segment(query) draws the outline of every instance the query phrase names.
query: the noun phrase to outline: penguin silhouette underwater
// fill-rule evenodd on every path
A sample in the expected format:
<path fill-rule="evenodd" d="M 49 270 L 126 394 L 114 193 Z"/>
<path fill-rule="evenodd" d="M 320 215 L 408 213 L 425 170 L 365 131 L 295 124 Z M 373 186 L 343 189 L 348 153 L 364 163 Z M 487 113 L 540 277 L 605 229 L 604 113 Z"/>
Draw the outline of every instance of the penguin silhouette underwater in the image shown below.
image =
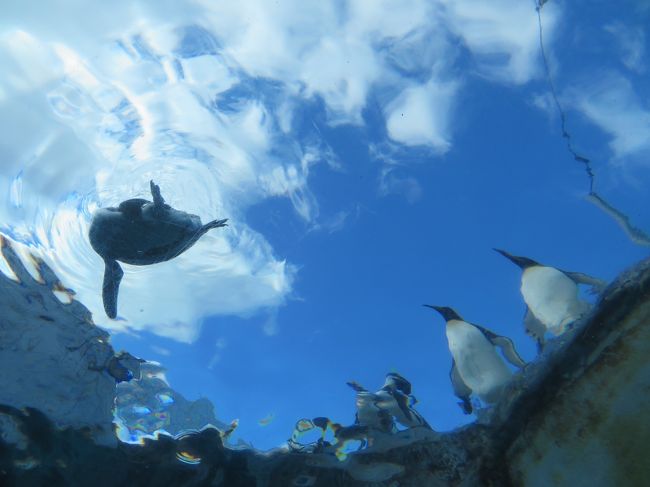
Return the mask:
<path fill-rule="evenodd" d="M 104 259 L 105 265 L 102 294 L 104 308 L 108 318 L 115 319 L 117 315 L 117 302 L 119 287 L 124 272 L 117 261 L 133 265 L 148 265 L 171 260 L 191 247 L 210 229 L 227 226 L 227 219 L 215 220 L 203 225 L 199 216 L 177 210 L 166 204 L 161 194 L 159 186 L 150 180 L 150 186 L 153 202 L 145 199 L 135 198 L 124 201 L 117 207 L 102 208 L 96 211 L 93 217 L 89 231 L 89 238 L 92 248 Z"/>

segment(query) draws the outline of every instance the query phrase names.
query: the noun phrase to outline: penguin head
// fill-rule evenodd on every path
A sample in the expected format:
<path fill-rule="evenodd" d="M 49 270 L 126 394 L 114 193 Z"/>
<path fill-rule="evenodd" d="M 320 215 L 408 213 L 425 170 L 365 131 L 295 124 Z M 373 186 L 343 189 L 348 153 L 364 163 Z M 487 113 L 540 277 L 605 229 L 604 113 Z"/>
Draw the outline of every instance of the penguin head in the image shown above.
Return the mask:
<path fill-rule="evenodd" d="M 329 424 L 330 426 L 331 422 L 328 417 L 317 417 L 312 419 L 312 423 L 317 427 L 323 430 L 326 430 Z"/>
<path fill-rule="evenodd" d="M 494 248 L 494 250 L 502 255 L 511 261 L 523 270 L 535 266 L 539 266 L 539 263 L 529 258 L 520 256 L 515 256 L 503 250 Z"/>
<path fill-rule="evenodd" d="M 386 379 L 383 388 L 389 388 L 398 390 L 406 395 L 410 395 L 412 386 L 410 382 L 399 374 L 394 372 L 386 374 Z"/>
<path fill-rule="evenodd" d="M 462 321 L 462 317 L 453 309 L 449 307 L 443 307 L 432 305 L 425 304 L 423 306 L 431 308 L 439 312 L 446 322 L 452 320 L 458 320 Z"/>
<path fill-rule="evenodd" d="M 141 219 L 142 215 L 142 208 L 145 204 L 149 203 L 148 200 L 143 199 L 139 198 L 134 198 L 121 202 L 117 209 L 123 215 L 130 220 L 137 220 Z"/>

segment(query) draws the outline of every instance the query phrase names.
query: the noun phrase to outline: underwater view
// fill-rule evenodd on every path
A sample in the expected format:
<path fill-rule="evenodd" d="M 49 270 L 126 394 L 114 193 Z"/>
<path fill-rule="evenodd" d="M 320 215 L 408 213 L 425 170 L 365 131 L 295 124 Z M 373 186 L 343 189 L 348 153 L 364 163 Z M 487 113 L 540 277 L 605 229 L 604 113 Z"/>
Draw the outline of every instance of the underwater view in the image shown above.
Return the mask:
<path fill-rule="evenodd" d="M 650 465 L 644 460 L 650 433 L 650 205 L 650 5 L 647 0 L 598 1 L 534 0 L 245 0 L 2 1 L 0 17 L 0 486 L 545 486 L 650 486 Z"/>

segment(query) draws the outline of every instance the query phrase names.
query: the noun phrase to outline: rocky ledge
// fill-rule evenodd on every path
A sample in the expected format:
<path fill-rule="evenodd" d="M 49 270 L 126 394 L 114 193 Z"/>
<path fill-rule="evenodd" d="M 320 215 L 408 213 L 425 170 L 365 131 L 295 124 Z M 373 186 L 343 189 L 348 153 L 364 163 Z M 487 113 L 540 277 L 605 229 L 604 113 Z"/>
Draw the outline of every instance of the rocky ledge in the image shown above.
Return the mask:
<path fill-rule="evenodd" d="M 0 432 L 0 485 L 189 486 L 247 486 L 296 487 L 376 486 L 397 487 L 448 486 L 647 485 L 650 469 L 644 449 L 650 440 L 650 423 L 644 418 L 650 406 L 650 259 L 624 273 L 606 289 L 592 312 L 562 336 L 549 343 L 543 354 L 514 378 L 499 403 L 472 424 L 448 433 L 436 433 L 424 428 L 413 428 L 396 434 L 379 446 L 349 454 L 343 462 L 325 448 L 299 452 L 281 448 L 264 453 L 249 449 L 235 449 L 224 446 L 224 425 L 172 435 L 157 434 L 134 445 L 115 441 L 112 422 L 117 380 L 139 373 L 136 360 L 126 354 L 114 354 L 105 332 L 95 327 L 86 308 L 79 304 L 44 263 L 34 259 L 31 274 L 5 239 L 1 239 L 2 253 L 16 277 L 0 276 Z M 145 393 L 127 386 L 129 393 Z"/>

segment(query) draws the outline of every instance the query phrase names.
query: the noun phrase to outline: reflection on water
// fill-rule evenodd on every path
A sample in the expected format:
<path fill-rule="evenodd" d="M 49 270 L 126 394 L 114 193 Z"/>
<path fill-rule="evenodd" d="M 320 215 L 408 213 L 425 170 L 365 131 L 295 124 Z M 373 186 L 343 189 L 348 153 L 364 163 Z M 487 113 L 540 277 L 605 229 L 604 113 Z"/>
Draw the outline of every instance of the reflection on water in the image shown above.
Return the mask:
<path fill-rule="evenodd" d="M 140 363 L 140 377 L 118 383 L 116 389 L 114 413 L 117 434 L 121 441 L 142 444 L 145 438 L 153 438 L 162 433 L 173 435 L 179 435 L 188 430 L 197 430 L 209 424 L 225 432 L 230 428 L 215 417 L 213 405 L 206 398 L 191 402 L 171 388 L 165 375 L 165 370 L 160 364 L 153 362 Z"/>
<path fill-rule="evenodd" d="M 34 78 L 32 89 L 47 95 L 47 106 L 37 106 L 33 115 L 41 118 L 37 131 L 30 130 L 27 157 L 23 152 L 2 170 L 11 179 L 8 206 L 2 209 L 4 231 L 46 257 L 56 272 L 94 313 L 97 324 L 116 330 L 149 330 L 187 342 L 196 338 L 202 316 L 247 312 L 281 303 L 288 292 L 293 271 L 282 261 L 276 259 L 264 238 L 241 221 L 226 235 L 210 235 L 191 256 L 162 269 L 145 270 L 128 266 L 124 297 L 124 322 L 109 321 L 100 313 L 101 261 L 92 251 L 87 238 L 91 215 L 100 207 L 114 206 L 131 197 L 147 197 L 149 179 L 156 179 L 169 203 L 209 220 L 225 213 L 236 219 L 247 207 L 269 196 L 292 190 L 286 175 L 299 178 L 294 165 L 300 162 L 300 152 L 277 153 L 277 157 L 262 156 L 275 136 L 262 106 L 254 101 L 233 105 L 226 115 L 213 104 L 217 98 L 235 101 L 226 91 L 237 79 L 232 67 L 207 47 L 218 44 L 207 31 L 191 26 L 169 26 L 164 35 L 166 44 L 153 46 L 140 33 L 103 44 L 89 57 L 72 45 L 51 44 L 36 32 L 11 30 L 5 50 L 13 57 L 33 55 L 33 51 L 16 52 L 13 42 L 25 42 L 27 47 L 44 51 L 54 62 L 50 78 Z M 233 284 L 245 290 L 247 299 L 224 298 Z M 18 119 L 13 131 L 27 130 L 19 113 L 9 113 Z M 260 144 L 251 143 L 248 131 L 255 128 Z M 231 84 L 214 84 L 224 76 L 234 78 Z M 176 286 L 180 273 L 187 276 L 184 286 Z"/>
<path fill-rule="evenodd" d="M 647 8 L 608 8 L 608 21 L 578 5 L 506 0 L 492 3 L 411 0 L 406 6 L 399 2 L 256 2 L 240 7 L 221 2 L 125 2 L 86 17 L 75 6 L 43 6 L 38 12 L 12 5 L 0 27 L 0 146 L 4 155 L 0 168 L 0 231 L 15 244 L 2 240 L 1 284 L 30 305 L 29 340 L 0 327 L 0 351 L 7 369 L 35 349 L 44 357 L 44 384 L 68 380 L 81 390 L 86 370 L 101 376 L 103 390 L 116 390 L 112 411 L 117 439 L 126 445 L 173 444 L 172 457 L 185 466 L 208 469 L 210 448 L 222 443 L 334 458 L 333 470 L 355 465 L 355 454 L 427 438 L 470 422 L 489 422 L 511 380 L 524 381 L 525 365 L 558 352 L 588 318 L 610 278 L 646 255 L 648 123 Z M 124 267 L 117 320 L 108 319 L 102 305 L 103 263 L 88 241 L 93 214 L 132 198 L 151 199 L 150 180 L 157 182 L 168 204 L 208 220 L 229 218 L 229 227 L 206 235 L 189 251 L 162 265 Z M 93 338 L 93 363 L 69 329 L 60 340 L 58 315 L 82 302 L 92 313 L 94 324 L 144 360 L 138 378 L 112 356 L 107 337 Z M 384 461 L 383 469 L 356 465 L 356 480 L 379 482 L 401 474 L 404 466 Z M 0 418 L 20 443 L 19 426 L 37 417 L 13 409 Z M 521 268 L 521 275 L 492 258 L 489 248 L 502 245 L 528 257 L 506 256 Z M 27 453 L 12 464 L 26 473 L 41 465 Z M 422 314 L 422 303 L 455 312 L 440 318 Z M 292 485 L 313 485 L 317 477 L 301 472 Z M 90 400 L 70 408 L 70 422 L 83 412 Z M 595 285 L 595 296 L 584 296 L 578 285 Z M 6 302 L 6 321 L 21 308 Z M 385 385 L 365 389 L 389 370 Z M 417 408 L 409 380 L 418 386 Z"/>

